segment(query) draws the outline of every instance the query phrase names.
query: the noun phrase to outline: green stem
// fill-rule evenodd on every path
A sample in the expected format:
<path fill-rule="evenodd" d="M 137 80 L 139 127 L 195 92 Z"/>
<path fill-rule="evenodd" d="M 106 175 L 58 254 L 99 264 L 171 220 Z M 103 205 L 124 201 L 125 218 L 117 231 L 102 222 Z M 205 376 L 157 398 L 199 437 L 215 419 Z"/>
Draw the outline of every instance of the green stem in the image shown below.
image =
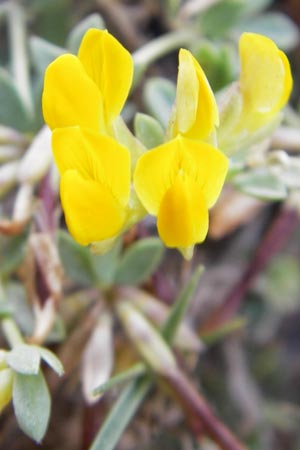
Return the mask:
<path fill-rule="evenodd" d="M 9 318 L 2 320 L 2 329 L 6 339 L 9 344 L 9 345 L 12 349 L 15 346 L 24 342 L 23 338 L 18 327 L 16 323 L 13 319 Z"/>
<path fill-rule="evenodd" d="M 175 50 L 179 48 L 190 44 L 195 41 L 196 34 L 193 29 L 186 30 L 186 29 L 168 33 L 151 41 L 133 53 L 133 58 L 135 66 L 135 76 L 134 85 L 136 83 L 146 68 L 152 63 L 158 59 Z"/>
<path fill-rule="evenodd" d="M 21 333 L 17 324 L 14 319 L 13 319 L 9 317 L 4 319 L 3 319 L 1 323 L 3 333 L 10 347 L 12 348 L 18 344 L 23 343 L 24 341 Z M 3 288 L 2 284 L 2 280 L 0 280 L 0 302 L 5 302 L 5 297 Z"/>
<path fill-rule="evenodd" d="M 23 9 L 19 1 L 17 0 L 11 0 L 8 4 L 8 23 L 10 46 L 11 51 L 12 69 L 13 75 L 18 91 L 29 114 L 33 114 L 33 107 L 29 71 L 28 51 L 27 50 L 26 21 Z"/>

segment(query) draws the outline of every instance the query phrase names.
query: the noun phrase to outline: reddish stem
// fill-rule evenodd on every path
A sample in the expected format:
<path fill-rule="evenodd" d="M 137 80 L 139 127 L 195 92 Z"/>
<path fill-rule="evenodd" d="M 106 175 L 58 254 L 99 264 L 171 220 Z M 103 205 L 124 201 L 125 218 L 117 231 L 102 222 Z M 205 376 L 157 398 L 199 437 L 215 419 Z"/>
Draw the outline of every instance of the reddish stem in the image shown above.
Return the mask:
<path fill-rule="evenodd" d="M 246 293 L 256 277 L 267 265 L 271 260 L 281 249 L 285 245 L 297 223 L 299 219 L 296 212 L 288 208 L 284 207 L 279 213 L 264 235 L 249 265 L 239 281 L 233 288 L 223 303 L 214 310 L 212 312 L 201 327 L 201 334 L 209 333 L 225 323 L 232 318 L 238 309 Z"/>
<path fill-rule="evenodd" d="M 216 416 L 215 416 L 206 402 L 186 376 L 178 370 L 174 373 L 166 375 L 165 380 L 167 381 L 168 387 L 176 397 L 179 403 L 186 413 L 188 421 L 194 433 L 198 436 L 203 433 L 208 436 L 223 450 L 247 450 L 246 448 Z"/>

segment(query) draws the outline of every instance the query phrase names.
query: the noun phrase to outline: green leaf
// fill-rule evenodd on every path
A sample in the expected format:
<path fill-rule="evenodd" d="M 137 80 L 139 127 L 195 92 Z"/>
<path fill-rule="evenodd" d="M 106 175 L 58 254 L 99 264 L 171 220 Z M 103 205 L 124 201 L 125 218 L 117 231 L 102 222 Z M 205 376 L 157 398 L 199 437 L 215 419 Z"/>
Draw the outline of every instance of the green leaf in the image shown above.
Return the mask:
<path fill-rule="evenodd" d="M 164 132 L 159 122 L 150 116 L 140 113 L 136 113 L 134 121 L 134 128 L 136 136 L 145 146 L 148 149 L 161 145 L 164 141 Z"/>
<path fill-rule="evenodd" d="M 266 13 L 254 18 L 239 22 L 232 32 L 235 37 L 239 38 L 240 34 L 245 31 L 262 34 L 267 36 L 273 40 L 283 51 L 291 51 L 299 44 L 300 36 L 299 30 L 292 20 L 289 17 L 282 13 L 276 12 L 268 12 Z"/>
<path fill-rule="evenodd" d="M 30 345 L 24 344 L 19 344 L 14 347 L 7 355 L 7 364 L 15 371 L 22 374 L 29 375 L 34 375 L 38 374 L 40 365 L 40 354 L 36 347 Z"/>
<path fill-rule="evenodd" d="M 77 54 L 81 42 L 84 35 L 88 29 L 92 28 L 101 29 L 105 29 L 105 24 L 103 19 L 97 12 L 86 17 L 75 26 L 70 33 L 67 39 L 67 46 L 68 50 L 72 53 Z"/>
<path fill-rule="evenodd" d="M 251 2 L 248 0 L 244 0 L 243 3 L 244 3 L 243 8 L 243 16 L 252 16 L 262 11 L 272 4 L 272 0 L 251 0 Z"/>
<path fill-rule="evenodd" d="M 76 243 L 75 241 L 67 232 L 60 230 L 58 233 L 58 245 L 60 257 L 64 267 L 65 272 L 68 277 L 84 286 L 98 285 L 107 286 L 113 282 L 119 258 L 120 250 L 120 242 L 116 240 L 111 250 L 103 255 L 92 253 L 88 247 L 84 247 Z"/>
<path fill-rule="evenodd" d="M 63 48 L 55 45 L 41 38 L 36 36 L 32 36 L 29 41 L 29 48 L 34 68 L 41 74 L 43 74 L 48 65 L 55 59 L 62 54 L 67 51 Z"/>
<path fill-rule="evenodd" d="M 148 113 L 156 119 L 157 119 L 164 129 L 167 126 L 175 99 L 176 95 L 176 87 L 174 83 L 166 79 L 157 77 L 158 78 L 152 78 L 147 81 L 145 85 L 144 92 L 144 99 L 145 107 Z"/>
<path fill-rule="evenodd" d="M 242 14 L 244 5 L 242 0 L 224 0 L 218 2 L 214 4 L 203 12 L 199 17 L 200 25 L 202 31 L 204 35 L 212 38 L 221 37 L 225 35 L 227 31 L 231 29 L 232 26 L 238 22 Z"/>
<path fill-rule="evenodd" d="M 3 303 L 1 300 L 0 305 L 0 320 L 7 318 L 12 316 L 13 311 L 12 307 L 8 302 L 4 300 Z"/>
<path fill-rule="evenodd" d="M 289 159 L 289 164 L 288 166 L 284 166 L 279 169 L 281 169 L 279 175 L 278 175 L 281 181 L 290 189 L 300 189 L 300 161 L 299 157 L 294 157 Z"/>
<path fill-rule="evenodd" d="M 218 91 L 234 80 L 235 77 L 238 70 L 238 62 L 233 49 L 230 45 L 225 45 L 219 46 L 208 40 L 202 40 L 191 48 L 192 52 L 200 64 L 206 75 L 213 90 L 214 91 Z"/>
<path fill-rule="evenodd" d="M 22 262 L 25 256 L 26 249 L 28 236 L 28 227 L 19 235 L 10 237 L 6 236 L 0 236 L 0 273 L 2 277 L 6 277 L 12 273 Z"/>
<path fill-rule="evenodd" d="M 13 390 L 13 401 L 14 409 L 17 421 L 24 433 L 37 442 L 40 442 L 44 436 L 47 428 L 50 415 L 51 401 L 47 385 L 43 375 L 40 371 L 37 375 L 30 375 L 16 374 L 14 379 Z"/>
<path fill-rule="evenodd" d="M 117 240 L 111 250 L 103 255 L 91 254 L 91 257 L 94 271 L 97 279 L 101 285 L 108 286 L 113 283 L 118 263 L 120 257 L 121 247 L 121 241 Z"/>
<path fill-rule="evenodd" d="M 125 388 L 102 425 L 100 430 L 97 435 L 89 450 L 113 450 L 117 444 L 123 432 L 131 420 L 143 400 L 150 389 L 152 384 L 148 377 L 143 376 L 132 382 Z"/>
<path fill-rule="evenodd" d="M 67 232 L 60 230 L 57 236 L 59 253 L 66 275 L 71 279 L 84 286 L 96 285 L 96 277 L 95 275 L 90 251 L 88 247 L 84 247 L 76 243 L 72 237 Z"/>
<path fill-rule="evenodd" d="M 183 319 L 186 312 L 188 306 L 195 292 L 199 282 L 199 280 L 204 270 L 204 266 L 199 266 L 194 272 L 186 284 L 183 288 L 173 305 L 168 318 L 165 323 L 162 329 L 162 335 L 168 343 L 172 343 L 176 335 L 176 333 Z"/>
<path fill-rule="evenodd" d="M 24 335 L 32 335 L 34 330 L 35 322 L 32 309 L 29 304 L 26 291 L 24 285 L 21 283 L 13 281 L 8 281 L 10 282 L 4 284 L 4 294 L 3 296 L 10 305 L 12 309 L 13 317 L 19 327 Z"/>
<path fill-rule="evenodd" d="M 29 116 L 11 76 L 7 72 L 0 68 L 0 124 L 11 127 L 20 131 L 25 132 L 30 130 L 32 125 Z"/>
<path fill-rule="evenodd" d="M 96 395 L 102 394 L 107 391 L 119 385 L 120 384 L 133 379 L 134 378 L 136 378 L 141 375 L 144 375 L 147 369 L 144 363 L 137 363 L 128 369 L 119 373 L 112 377 L 106 382 L 97 387 L 93 390 L 93 395 L 98 396 Z"/>
<path fill-rule="evenodd" d="M 267 167 L 265 168 L 260 168 L 236 175 L 232 180 L 233 185 L 238 189 L 244 193 L 251 196 L 264 200 L 273 200 L 273 201 L 286 199 L 287 194 L 287 190 L 285 184 L 275 175 L 271 173 Z"/>
<path fill-rule="evenodd" d="M 150 237 L 139 241 L 130 246 L 121 259 L 118 266 L 115 277 L 115 282 L 121 284 L 139 284 L 148 279 L 151 274 L 156 270 L 161 261 L 164 251 L 164 247 L 161 241 L 157 238 Z"/>
<path fill-rule="evenodd" d="M 42 359 L 60 376 L 64 375 L 64 370 L 63 366 L 61 362 L 55 354 L 49 350 L 43 347 L 36 346 L 35 348 L 39 354 Z"/>
<path fill-rule="evenodd" d="M 237 317 L 219 326 L 217 329 L 207 333 L 208 334 L 201 334 L 201 338 L 203 342 L 207 345 L 211 345 L 219 341 L 221 341 L 227 336 L 239 330 L 243 330 L 246 326 L 246 322 L 245 318 L 241 317 Z"/>

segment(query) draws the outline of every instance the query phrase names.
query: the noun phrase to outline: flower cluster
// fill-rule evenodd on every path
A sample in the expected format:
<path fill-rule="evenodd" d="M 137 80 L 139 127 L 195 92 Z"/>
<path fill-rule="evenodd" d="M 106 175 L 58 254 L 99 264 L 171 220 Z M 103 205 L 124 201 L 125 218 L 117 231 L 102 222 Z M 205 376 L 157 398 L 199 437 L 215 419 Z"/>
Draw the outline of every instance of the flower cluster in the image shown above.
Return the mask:
<path fill-rule="evenodd" d="M 215 204 L 224 183 L 228 168 L 228 160 L 221 151 L 216 148 L 216 128 L 219 124 L 218 109 L 214 95 L 203 71 L 198 63 L 188 50 L 180 49 L 176 97 L 164 143 L 158 147 L 145 151 L 136 158 L 130 145 L 122 146 L 115 126 L 125 102 L 132 82 L 133 64 L 131 56 L 123 46 L 107 31 L 91 29 L 84 36 L 77 56 L 64 54 L 51 63 L 46 72 L 43 96 L 43 109 L 45 121 L 53 131 L 52 141 L 54 157 L 61 176 L 60 190 L 63 209 L 68 227 L 75 240 L 84 245 L 112 239 L 121 233 L 134 221 L 139 221 L 146 212 L 157 217 L 158 233 L 166 246 L 179 248 L 186 257 L 191 256 L 194 244 L 204 241 L 208 228 L 208 210 Z M 235 125 L 236 129 L 242 126 L 251 130 L 262 125 L 272 118 L 284 105 L 289 95 L 291 82 L 286 58 L 269 39 L 254 34 L 244 34 L 240 42 L 241 70 L 239 93 L 243 100 L 239 119 Z M 254 70 L 257 78 L 255 85 L 252 79 Z"/>

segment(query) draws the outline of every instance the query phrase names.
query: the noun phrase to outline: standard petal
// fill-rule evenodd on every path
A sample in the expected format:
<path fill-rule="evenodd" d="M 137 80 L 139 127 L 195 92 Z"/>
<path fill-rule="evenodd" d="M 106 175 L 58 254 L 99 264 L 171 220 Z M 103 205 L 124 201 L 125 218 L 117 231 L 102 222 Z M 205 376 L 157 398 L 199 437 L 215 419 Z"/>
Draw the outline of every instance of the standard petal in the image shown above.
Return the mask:
<path fill-rule="evenodd" d="M 199 84 L 196 70 L 193 61 L 191 53 L 185 49 L 181 49 L 179 53 L 179 63 L 176 96 L 176 111 L 177 131 L 180 133 L 186 133 L 191 129 L 194 124 L 196 117 L 198 105 L 199 89 Z"/>
<path fill-rule="evenodd" d="M 96 84 L 102 93 L 105 107 L 106 120 L 109 122 L 118 116 L 123 107 L 128 95 L 131 86 L 133 74 L 133 61 L 129 52 L 106 30 L 89 29 L 83 39 L 78 54 L 78 56 L 84 67 L 87 73 Z"/>
<path fill-rule="evenodd" d="M 130 189 L 130 155 L 129 151 L 115 140 L 107 136 L 101 135 L 90 130 L 77 127 L 70 127 L 54 130 L 52 140 L 53 150 L 55 161 L 61 174 L 68 170 L 76 170 L 85 179 L 92 179 L 99 182 L 108 187 L 121 204 L 126 205 L 129 199 Z"/>
<path fill-rule="evenodd" d="M 145 153 L 140 157 L 137 163 L 134 175 L 134 184 L 138 197 L 145 208 L 150 214 L 157 215 L 163 196 L 172 183 L 177 172 L 178 165 L 179 151 L 178 138 L 174 139 Z"/>
<path fill-rule="evenodd" d="M 78 58 L 70 54 L 66 54 L 59 57 L 53 62 L 48 67 L 45 74 L 44 89 L 42 99 L 43 112 L 45 121 L 51 129 L 77 125 L 90 128 L 96 131 L 104 131 L 102 98 L 100 90 L 87 74 Z"/>
<path fill-rule="evenodd" d="M 67 225 L 70 232 L 76 241 L 82 245 L 87 245 L 92 242 L 99 241 L 113 237 L 120 232 L 125 221 L 126 217 L 126 209 L 122 206 L 118 202 L 106 186 L 93 180 L 87 180 L 81 177 L 77 171 L 73 170 L 68 170 L 62 175 L 60 189 L 61 199 Z"/>
<path fill-rule="evenodd" d="M 290 94 L 292 86 L 292 81 L 290 69 L 288 61 L 285 55 L 280 51 L 272 40 L 264 36 L 251 33 L 243 33 L 239 43 L 239 48 L 241 64 L 240 85 L 241 92 L 243 96 L 243 114 L 242 118 L 248 128 L 254 129 L 271 119 L 286 103 Z"/>
<path fill-rule="evenodd" d="M 163 197 L 174 181 L 178 174 L 185 174 L 199 186 L 209 208 L 214 204 L 218 197 L 224 183 L 228 168 L 228 159 L 218 150 L 212 146 L 203 142 L 193 140 L 180 136 L 144 154 L 139 160 L 137 164 L 134 176 L 134 183 L 137 194 L 140 200 L 146 209 L 150 214 L 157 215 Z"/>
<path fill-rule="evenodd" d="M 181 49 L 179 55 L 179 66 L 176 99 L 176 112 L 177 132 L 183 134 L 192 139 L 202 139 L 207 138 L 219 123 L 219 118 L 217 104 L 212 90 L 203 70 L 197 61 L 188 50 Z"/>
<path fill-rule="evenodd" d="M 206 201 L 207 207 L 210 208 L 214 205 L 222 189 L 227 174 L 229 162 L 225 155 L 220 151 L 209 144 L 200 141 L 196 141 L 179 136 L 178 140 L 182 157 L 181 158 L 181 170 L 185 173 L 201 187 L 202 194 Z"/>
<path fill-rule="evenodd" d="M 171 187 L 166 192 L 162 200 L 159 211 L 157 223 L 159 235 L 164 243 L 169 247 L 187 248 L 204 240 L 207 234 L 208 228 L 208 209 L 204 198 L 198 185 L 187 177 L 183 177 L 179 175 Z"/>

